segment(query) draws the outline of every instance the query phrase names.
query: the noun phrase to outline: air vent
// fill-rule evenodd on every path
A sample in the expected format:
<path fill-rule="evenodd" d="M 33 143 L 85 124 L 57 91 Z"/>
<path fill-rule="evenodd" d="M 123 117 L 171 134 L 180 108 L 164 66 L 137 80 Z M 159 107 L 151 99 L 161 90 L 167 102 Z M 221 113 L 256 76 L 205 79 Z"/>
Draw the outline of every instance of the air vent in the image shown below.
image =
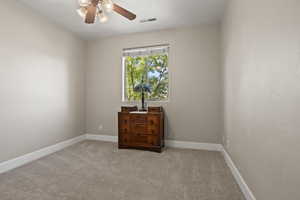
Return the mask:
<path fill-rule="evenodd" d="M 146 19 L 140 20 L 140 23 L 145 23 L 157 21 L 157 18 L 148 18 L 150 19 Z"/>

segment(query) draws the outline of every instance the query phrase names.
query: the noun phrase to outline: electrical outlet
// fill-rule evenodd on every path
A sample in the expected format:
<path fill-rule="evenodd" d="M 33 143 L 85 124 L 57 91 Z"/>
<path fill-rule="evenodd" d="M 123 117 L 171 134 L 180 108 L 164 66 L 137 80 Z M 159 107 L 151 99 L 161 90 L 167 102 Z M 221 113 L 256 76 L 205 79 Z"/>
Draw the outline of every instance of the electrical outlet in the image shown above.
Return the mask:
<path fill-rule="evenodd" d="M 103 129 L 103 125 L 102 124 L 98 126 L 98 131 L 102 131 Z"/>
<path fill-rule="evenodd" d="M 227 137 L 226 143 L 226 147 L 229 148 L 230 144 L 230 141 Z"/>

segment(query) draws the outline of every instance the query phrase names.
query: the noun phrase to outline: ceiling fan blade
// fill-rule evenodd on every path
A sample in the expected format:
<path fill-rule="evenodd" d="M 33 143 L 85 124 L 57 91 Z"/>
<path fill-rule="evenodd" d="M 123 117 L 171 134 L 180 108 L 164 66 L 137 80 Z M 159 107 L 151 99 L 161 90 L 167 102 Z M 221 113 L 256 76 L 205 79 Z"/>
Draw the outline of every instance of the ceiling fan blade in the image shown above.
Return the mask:
<path fill-rule="evenodd" d="M 116 4 L 114 4 L 113 9 L 114 11 L 125 17 L 130 20 L 132 20 L 136 19 L 136 15 L 129 11 L 123 8 Z"/>
<path fill-rule="evenodd" d="M 97 6 L 99 2 L 99 0 L 92 0 L 92 2 L 87 8 L 87 12 L 86 16 L 85 23 L 90 24 L 94 23 L 95 21 L 97 9 Z"/>
<path fill-rule="evenodd" d="M 96 14 L 96 7 L 95 7 L 92 5 L 90 5 L 87 9 L 86 20 L 85 18 L 85 23 L 90 24 L 94 23 Z"/>

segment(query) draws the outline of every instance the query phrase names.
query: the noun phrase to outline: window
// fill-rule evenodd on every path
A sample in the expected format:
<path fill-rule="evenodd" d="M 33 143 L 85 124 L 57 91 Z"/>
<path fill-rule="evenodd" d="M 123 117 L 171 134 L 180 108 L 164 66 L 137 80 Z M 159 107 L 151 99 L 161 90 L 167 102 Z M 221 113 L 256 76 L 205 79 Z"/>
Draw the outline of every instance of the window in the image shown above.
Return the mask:
<path fill-rule="evenodd" d="M 134 49 L 130 49 L 124 50 L 123 55 L 123 101 L 137 101 L 141 100 L 141 92 L 137 88 L 140 86 L 144 86 L 150 89 L 145 93 L 145 99 L 149 101 L 167 101 L 169 96 L 169 79 L 168 60 L 168 56 L 169 46 L 157 46 L 155 47 L 151 47 Z"/>

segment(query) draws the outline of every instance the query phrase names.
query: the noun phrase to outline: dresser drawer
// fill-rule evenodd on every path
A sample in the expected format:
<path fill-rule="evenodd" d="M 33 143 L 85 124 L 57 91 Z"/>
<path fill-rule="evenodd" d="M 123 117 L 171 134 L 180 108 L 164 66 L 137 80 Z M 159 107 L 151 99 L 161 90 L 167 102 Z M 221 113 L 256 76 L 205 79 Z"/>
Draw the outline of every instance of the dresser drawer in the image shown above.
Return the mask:
<path fill-rule="evenodd" d="M 136 106 L 122 106 L 121 108 L 121 112 L 127 112 L 127 113 L 131 112 L 139 110 L 138 109 L 138 107 Z"/>
<path fill-rule="evenodd" d="M 130 145 L 130 134 L 122 134 L 118 137 L 120 137 L 120 144 L 123 145 Z"/>
<path fill-rule="evenodd" d="M 151 115 L 149 114 L 147 118 L 147 122 L 148 126 L 152 126 L 157 127 L 160 125 L 160 118 L 161 120 L 160 115 Z"/>
<path fill-rule="evenodd" d="M 130 129 L 131 127 L 131 131 L 134 133 L 141 133 L 145 134 L 147 131 L 147 126 L 146 124 L 136 123 L 132 123 Z"/>
<path fill-rule="evenodd" d="M 134 134 L 133 137 L 131 137 L 133 143 L 135 143 L 135 145 L 144 146 L 149 146 L 147 147 L 155 146 L 159 146 L 159 138 L 156 136 L 146 135 L 138 133 L 136 134 Z"/>
<path fill-rule="evenodd" d="M 130 122 L 130 116 L 127 114 L 119 114 L 119 125 L 122 126 L 129 126 Z"/>
<path fill-rule="evenodd" d="M 148 136 L 140 133 L 137 133 L 133 134 L 131 138 L 133 143 L 143 145 L 148 143 Z"/>
<path fill-rule="evenodd" d="M 147 117 L 146 115 L 138 114 L 132 114 L 130 117 L 130 126 L 132 133 L 138 134 L 142 133 L 140 134 L 145 134 L 147 131 Z"/>
<path fill-rule="evenodd" d="M 160 128 L 161 124 L 160 122 L 161 120 L 160 115 L 149 115 L 147 119 L 147 133 L 151 135 L 159 135 L 160 133 Z"/>
<path fill-rule="evenodd" d="M 122 133 L 129 133 L 130 127 L 130 119 L 129 115 L 123 114 L 119 114 L 119 131 Z"/>
<path fill-rule="evenodd" d="M 149 106 L 148 108 L 148 112 L 155 112 L 159 113 L 163 112 L 163 108 L 161 107 L 157 107 Z"/>
<path fill-rule="evenodd" d="M 148 144 L 151 146 L 159 146 L 160 145 L 160 141 L 158 136 L 148 136 Z"/>
<path fill-rule="evenodd" d="M 147 134 L 150 135 L 159 135 L 160 133 L 160 128 L 158 127 L 149 126 L 148 128 L 147 126 Z"/>
<path fill-rule="evenodd" d="M 120 133 L 125 134 L 129 134 L 130 132 L 130 128 L 126 126 L 120 126 L 119 129 Z"/>
<path fill-rule="evenodd" d="M 131 114 L 130 117 L 131 122 L 137 124 L 146 124 L 147 122 L 147 115 L 141 114 Z"/>

